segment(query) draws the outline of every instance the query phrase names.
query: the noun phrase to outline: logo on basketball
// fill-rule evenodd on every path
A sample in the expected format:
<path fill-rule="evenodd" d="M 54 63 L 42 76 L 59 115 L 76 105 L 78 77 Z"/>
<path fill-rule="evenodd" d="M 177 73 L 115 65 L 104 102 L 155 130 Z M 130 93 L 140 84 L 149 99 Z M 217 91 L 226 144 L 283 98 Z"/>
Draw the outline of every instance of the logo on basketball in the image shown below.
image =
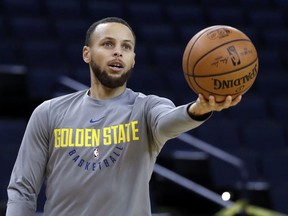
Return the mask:
<path fill-rule="evenodd" d="M 231 46 L 227 48 L 227 50 L 228 52 L 233 65 L 236 66 L 241 64 L 240 58 L 238 54 L 237 49 L 236 50 L 235 46 Z"/>
<path fill-rule="evenodd" d="M 221 29 L 217 29 L 208 33 L 207 32 L 207 37 L 212 40 L 219 39 L 229 36 L 231 32 L 229 29 L 225 28 L 219 28 Z"/>

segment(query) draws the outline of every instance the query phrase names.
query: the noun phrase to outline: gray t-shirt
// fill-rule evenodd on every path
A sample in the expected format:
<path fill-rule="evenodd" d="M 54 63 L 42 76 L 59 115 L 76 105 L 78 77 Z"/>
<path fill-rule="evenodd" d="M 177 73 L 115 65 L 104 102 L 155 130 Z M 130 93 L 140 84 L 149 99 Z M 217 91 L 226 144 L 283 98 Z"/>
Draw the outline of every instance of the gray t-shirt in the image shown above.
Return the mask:
<path fill-rule="evenodd" d="M 117 97 L 110 100 L 96 100 L 89 97 L 86 90 L 55 98 L 44 102 L 35 109 L 28 123 L 11 177 L 8 189 L 8 201 L 7 216 L 31 216 L 35 214 L 37 195 L 44 181 L 46 185 L 46 201 L 44 209 L 45 216 L 151 216 L 149 193 L 149 183 L 157 155 L 167 140 L 175 137 L 181 133 L 199 126 L 203 121 L 192 120 L 187 112 L 187 105 L 176 107 L 170 100 L 156 96 L 150 95 L 149 96 L 126 89 L 124 93 Z"/>

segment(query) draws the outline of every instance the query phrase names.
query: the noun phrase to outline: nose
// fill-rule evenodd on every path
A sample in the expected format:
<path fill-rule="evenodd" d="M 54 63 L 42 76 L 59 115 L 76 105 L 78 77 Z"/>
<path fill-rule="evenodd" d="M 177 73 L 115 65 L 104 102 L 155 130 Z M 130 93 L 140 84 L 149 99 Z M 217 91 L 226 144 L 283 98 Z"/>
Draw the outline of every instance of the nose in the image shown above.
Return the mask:
<path fill-rule="evenodd" d="M 115 47 L 113 55 L 118 57 L 122 57 L 121 47 Z"/>

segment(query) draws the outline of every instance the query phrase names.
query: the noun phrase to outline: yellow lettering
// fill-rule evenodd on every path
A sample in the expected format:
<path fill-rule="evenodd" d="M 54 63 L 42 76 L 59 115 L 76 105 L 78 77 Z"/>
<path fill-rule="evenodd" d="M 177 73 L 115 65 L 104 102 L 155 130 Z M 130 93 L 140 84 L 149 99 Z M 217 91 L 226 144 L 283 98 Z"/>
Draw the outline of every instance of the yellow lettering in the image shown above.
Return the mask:
<path fill-rule="evenodd" d="M 61 139 L 60 133 L 60 129 L 54 129 L 54 146 L 55 148 L 59 148 L 61 146 L 61 142 L 60 137 Z"/>
<path fill-rule="evenodd" d="M 92 138 L 93 146 L 99 146 L 100 144 L 100 129 L 93 129 L 92 132 Z"/>
<path fill-rule="evenodd" d="M 59 130 L 61 130 L 61 147 L 67 147 L 68 145 L 68 139 L 69 129 L 67 128 L 63 128 Z"/>
<path fill-rule="evenodd" d="M 71 127 L 69 130 L 69 145 L 68 143 L 69 147 L 74 147 L 75 145 L 73 142 L 73 130 Z"/>
<path fill-rule="evenodd" d="M 91 147 L 92 144 L 91 139 L 92 141 L 92 137 L 91 133 L 92 129 L 91 128 L 87 128 L 86 130 L 85 128 L 85 146 L 87 147 Z"/>
<path fill-rule="evenodd" d="M 138 138 L 137 134 L 139 131 L 139 130 L 136 126 L 138 123 L 138 121 L 132 121 L 131 123 L 132 135 L 132 139 L 135 140 L 139 140 L 139 136 Z"/>
<path fill-rule="evenodd" d="M 111 145 L 112 140 L 111 137 L 111 127 L 107 127 L 103 128 L 103 144 L 106 145 Z"/>
<path fill-rule="evenodd" d="M 126 140 L 125 133 L 124 125 L 122 124 L 120 125 L 119 126 L 119 127 L 118 142 L 121 143 L 122 142 L 123 144 Z"/>
<path fill-rule="evenodd" d="M 111 126 L 112 131 L 113 130 L 112 134 L 113 132 L 113 138 L 114 144 L 117 144 L 118 143 L 117 134 L 118 125 L 114 125 L 116 126 Z"/>
<path fill-rule="evenodd" d="M 140 139 L 139 134 L 138 121 L 133 121 L 128 123 L 124 124 L 115 125 L 107 127 L 97 129 L 91 128 L 64 128 L 54 129 L 54 147 L 57 148 L 64 147 L 62 148 L 71 147 L 91 147 L 98 146 L 102 143 L 103 145 L 107 145 L 123 143 L 130 142 L 131 140 L 136 141 Z"/>
<path fill-rule="evenodd" d="M 130 125 L 132 124 L 128 123 L 126 125 L 125 123 L 126 133 L 127 140 L 125 141 L 130 142 Z"/>
<path fill-rule="evenodd" d="M 76 129 L 75 134 L 76 132 L 75 137 L 75 145 L 76 147 L 80 147 L 84 146 L 84 130 L 82 129 Z"/>

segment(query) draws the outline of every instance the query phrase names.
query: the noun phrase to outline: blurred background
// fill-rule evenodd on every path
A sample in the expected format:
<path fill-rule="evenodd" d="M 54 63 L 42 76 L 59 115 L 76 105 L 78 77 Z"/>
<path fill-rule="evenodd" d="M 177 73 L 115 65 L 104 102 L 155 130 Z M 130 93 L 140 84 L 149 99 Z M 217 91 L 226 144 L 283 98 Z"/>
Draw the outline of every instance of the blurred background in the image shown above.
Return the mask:
<path fill-rule="evenodd" d="M 131 24 L 137 36 L 136 57 L 136 67 L 127 87 L 148 94 L 155 94 L 169 98 L 177 105 L 183 104 L 195 100 L 196 96 L 187 85 L 182 70 L 182 56 L 186 45 L 193 35 L 202 29 L 212 25 L 230 25 L 237 28 L 250 37 L 258 52 L 260 65 L 258 77 L 250 90 L 245 94 L 241 103 L 236 107 L 214 114 L 211 119 L 202 126 L 186 133 L 197 140 L 189 139 L 189 144 L 181 138 L 169 141 L 159 156 L 157 163 L 163 167 L 173 171 L 174 175 L 169 179 L 165 170 L 157 169 L 151 178 L 151 201 L 154 213 L 158 215 L 187 215 L 202 216 L 213 215 L 226 205 L 214 201 L 196 192 L 200 185 L 206 189 L 214 192 L 225 202 L 232 204 L 237 200 L 246 199 L 252 205 L 284 213 L 288 213 L 288 61 L 288 0 L 282 0 L 157 0 L 112 0 L 108 1 L 86 0 L 0 0 L 0 92 L 1 96 L 0 135 L 0 162 L 1 166 L 0 189 L 1 206 L 4 212 L 7 199 L 6 190 L 10 175 L 27 122 L 34 108 L 44 100 L 78 90 L 90 85 L 88 66 L 82 61 L 82 52 L 86 31 L 93 22 L 107 16 L 117 16 L 125 19 Z M 195 185 L 189 190 L 181 185 L 182 180 L 177 173 Z M 41 190 L 38 209 L 40 213 L 43 209 L 44 195 Z M 208 152 L 204 149 L 198 148 L 192 143 L 207 146 Z M 239 167 L 232 162 L 235 158 L 241 162 Z M 223 157 L 214 157 L 219 150 Z M 222 198 L 224 192 L 230 196 Z"/>

